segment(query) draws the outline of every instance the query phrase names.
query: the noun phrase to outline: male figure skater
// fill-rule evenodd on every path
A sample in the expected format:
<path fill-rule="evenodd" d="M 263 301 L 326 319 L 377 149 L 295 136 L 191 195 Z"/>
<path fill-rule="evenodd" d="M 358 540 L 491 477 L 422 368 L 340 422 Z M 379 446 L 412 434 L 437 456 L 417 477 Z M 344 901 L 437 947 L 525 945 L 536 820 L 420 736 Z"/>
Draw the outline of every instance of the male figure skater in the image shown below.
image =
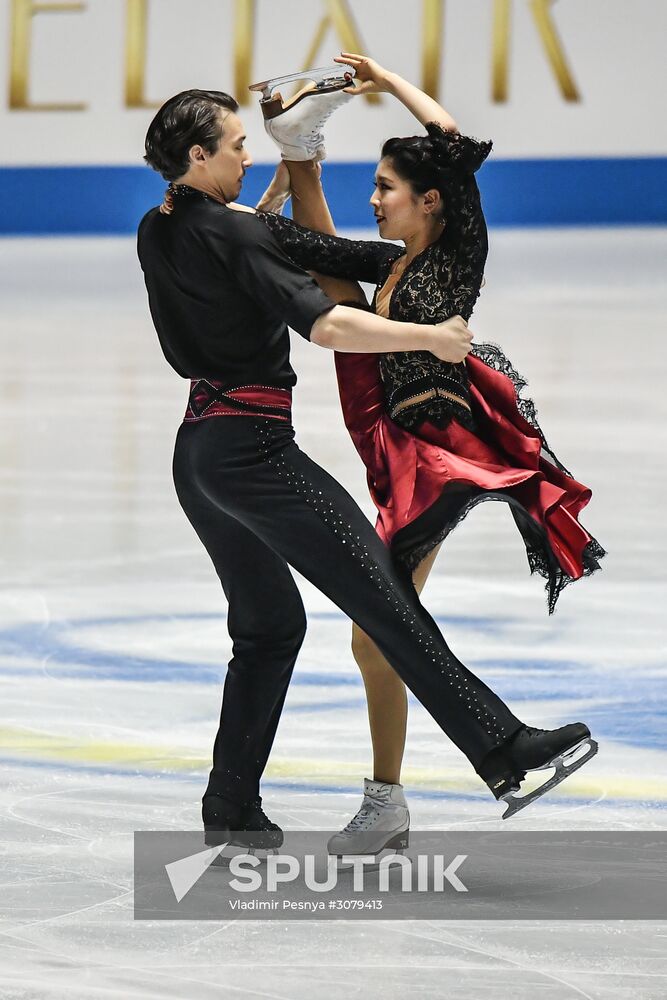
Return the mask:
<path fill-rule="evenodd" d="M 169 217 L 152 208 L 139 224 L 138 245 L 152 316 L 165 356 L 179 374 L 191 380 L 191 394 L 175 446 L 174 477 L 180 503 L 214 563 L 229 604 L 228 624 L 234 650 L 225 682 L 221 718 L 202 814 L 209 844 L 236 830 L 245 847 L 278 847 L 283 832 L 263 814 L 258 786 L 271 748 L 292 670 L 305 632 L 305 615 L 288 564 L 305 576 L 370 635 L 399 674 L 496 795 L 510 803 L 507 815 L 521 805 L 512 798 L 528 770 L 556 762 L 587 740 L 594 751 L 588 728 L 579 722 L 550 732 L 526 727 L 495 694 L 451 653 L 432 618 L 421 606 L 409 578 L 399 578 L 389 552 L 347 492 L 296 446 L 290 415 L 291 390 L 297 379 L 289 362 L 289 326 L 316 346 L 363 353 L 424 349 L 447 361 L 461 362 L 468 352 L 472 336 L 459 316 L 438 326 L 399 323 L 332 302 L 309 276 L 284 255 L 260 217 L 228 207 L 240 194 L 244 173 L 252 164 L 235 100 L 223 92 L 191 90 L 177 95 L 161 107 L 147 131 L 145 159 L 166 179 L 176 183 L 173 213 Z"/>

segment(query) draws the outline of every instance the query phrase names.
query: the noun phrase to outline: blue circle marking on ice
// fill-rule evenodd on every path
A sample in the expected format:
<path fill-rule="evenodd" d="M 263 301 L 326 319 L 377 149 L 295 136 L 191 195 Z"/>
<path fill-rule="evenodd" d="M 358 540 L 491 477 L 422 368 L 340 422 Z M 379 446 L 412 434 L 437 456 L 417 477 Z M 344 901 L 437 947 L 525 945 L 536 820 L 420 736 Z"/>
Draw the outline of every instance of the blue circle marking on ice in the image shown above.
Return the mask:
<path fill-rule="evenodd" d="M 107 637 L 118 648 L 96 649 L 80 641 L 87 631 L 175 623 L 192 623 L 195 629 L 203 623 L 219 623 L 224 636 L 224 617 L 218 613 L 189 613 L 119 616 L 19 624 L 0 630 L 0 655 L 10 661 L 0 665 L 0 673 L 6 677 L 34 675 L 45 666 L 50 677 L 140 683 L 186 683 L 219 686 L 225 677 L 226 664 L 134 655 L 111 635 Z M 494 658 L 477 660 L 470 664 L 503 698 L 513 702 L 538 701 L 580 701 L 587 721 L 600 736 L 643 747 L 663 749 L 667 720 L 667 676 L 655 670 L 643 673 L 640 664 L 622 674 L 612 675 L 573 660 L 545 659 Z M 298 665 L 291 684 L 296 687 L 349 689 L 349 697 L 286 705 L 286 712 L 324 712 L 365 707 L 361 677 L 355 668 L 345 671 L 299 669 Z M 472 632 L 500 633 L 512 624 L 485 616 L 436 616 L 436 621 L 450 629 L 458 627 Z M 309 620 L 346 626 L 349 620 L 341 612 L 313 612 Z"/>

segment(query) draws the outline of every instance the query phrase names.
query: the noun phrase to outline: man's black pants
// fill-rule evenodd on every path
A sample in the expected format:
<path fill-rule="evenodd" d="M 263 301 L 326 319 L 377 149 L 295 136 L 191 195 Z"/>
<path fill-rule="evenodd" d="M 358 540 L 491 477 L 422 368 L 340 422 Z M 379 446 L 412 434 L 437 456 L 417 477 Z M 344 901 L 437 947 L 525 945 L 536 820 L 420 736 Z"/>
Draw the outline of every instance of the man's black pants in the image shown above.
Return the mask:
<path fill-rule="evenodd" d="M 254 798 L 272 745 L 294 664 L 305 633 L 306 621 L 302 601 L 287 564 L 309 580 L 365 631 L 444 731 L 478 770 L 485 756 L 508 739 L 523 725 L 499 698 L 451 653 L 431 616 L 422 607 L 409 578 L 400 576 L 389 551 L 344 488 L 296 446 L 292 427 L 284 422 L 248 416 L 218 416 L 180 425 L 174 455 L 174 479 L 180 503 L 212 559 L 229 604 L 228 627 L 234 647 L 224 686 L 220 727 L 214 744 L 213 765 L 206 794 L 218 794 L 240 803 Z"/>

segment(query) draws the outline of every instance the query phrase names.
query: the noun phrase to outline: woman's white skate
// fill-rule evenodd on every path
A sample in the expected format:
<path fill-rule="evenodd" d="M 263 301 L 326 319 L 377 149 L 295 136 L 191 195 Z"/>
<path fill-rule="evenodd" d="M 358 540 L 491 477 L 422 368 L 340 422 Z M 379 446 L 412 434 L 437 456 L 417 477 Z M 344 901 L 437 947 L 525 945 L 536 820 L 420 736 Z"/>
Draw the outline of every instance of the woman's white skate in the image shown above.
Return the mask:
<path fill-rule="evenodd" d="M 299 161 L 320 161 L 326 158 L 322 128 L 332 113 L 352 99 L 353 94 L 344 93 L 344 88 L 350 87 L 355 70 L 335 65 L 330 67 L 316 68 L 263 81 L 252 85 L 249 90 L 263 92 L 260 104 L 264 119 L 265 130 L 278 147 L 284 160 Z M 311 85 L 303 89 L 286 103 L 276 87 L 296 80 L 311 80 Z"/>
<path fill-rule="evenodd" d="M 352 864 L 340 861 L 341 857 L 370 856 L 375 858 L 375 865 L 366 866 L 368 871 L 376 870 L 383 852 L 402 855 L 409 845 L 410 816 L 401 785 L 364 779 L 364 798 L 361 808 L 343 830 L 331 837 L 328 842 L 328 853 L 338 858 L 338 870 L 343 871 L 354 869 Z"/>

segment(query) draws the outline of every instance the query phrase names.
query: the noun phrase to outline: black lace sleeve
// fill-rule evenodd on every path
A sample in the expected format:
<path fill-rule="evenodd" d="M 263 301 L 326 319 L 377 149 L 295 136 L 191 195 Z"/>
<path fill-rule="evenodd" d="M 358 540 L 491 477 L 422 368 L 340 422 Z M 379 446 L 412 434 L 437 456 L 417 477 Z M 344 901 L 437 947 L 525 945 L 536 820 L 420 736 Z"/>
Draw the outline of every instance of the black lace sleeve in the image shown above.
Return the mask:
<path fill-rule="evenodd" d="M 488 241 L 487 230 L 478 187 L 474 177 L 470 176 L 462 184 L 452 208 L 449 233 L 444 234 L 443 244 L 444 256 L 452 261 L 451 272 L 451 301 L 455 311 L 468 321 L 478 298 L 483 280 L 485 264 L 488 252 Z"/>
<path fill-rule="evenodd" d="M 374 240 L 366 241 L 345 239 L 337 236 L 332 236 L 308 229 L 283 216 L 267 212 L 257 212 L 257 217 L 267 225 L 285 254 L 305 270 L 313 270 L 329 276 L 377 284 L 388 265 L 402 253 L 402 248 L 395 245 Z"/>
<path fill-rule="evenodd" d="M 433 121 L 426 126 L 434 153 L 447 177 L 448 202 L 445 207 L 446 224 L 439 248 L 443 267 L 448 271 L 450 305 L 468 321 L 480 292 L 488 250 L 488 235 L 478 186 L 474 175 L 489 155 L 492 144 L 446 130 Z"/>

